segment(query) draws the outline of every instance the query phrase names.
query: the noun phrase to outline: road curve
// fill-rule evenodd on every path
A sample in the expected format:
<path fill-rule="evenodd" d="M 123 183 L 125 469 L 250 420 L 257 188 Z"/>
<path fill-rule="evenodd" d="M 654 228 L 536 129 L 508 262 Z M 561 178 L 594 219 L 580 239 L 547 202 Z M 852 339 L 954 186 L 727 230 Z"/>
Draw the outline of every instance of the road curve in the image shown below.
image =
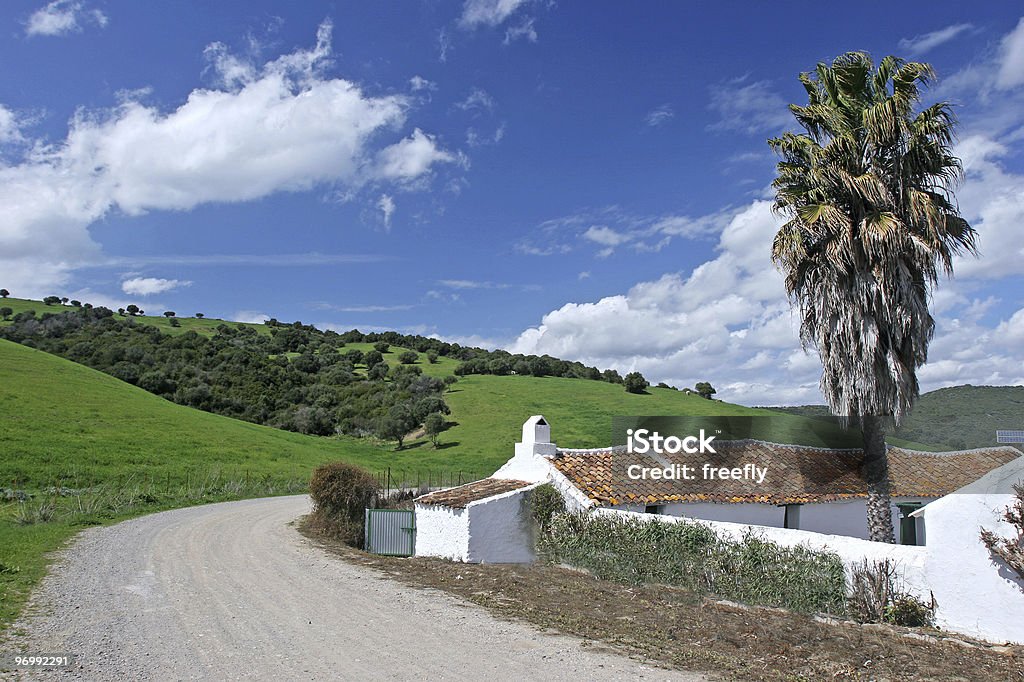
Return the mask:
<path fill-rule="evenodd" d="M 543 633 L 524 624 L 499 621 L 481 608 L 437 591 L 412 588 L 330 555 L 300 535 L 289 523 L 309 511 L 308 497 L 294 496 L 215 504 L 165 512 L 83 532 L 61 556 L 33 596 L 27 613 L 12 629 L 28 633 L 0 646 L 0 651 L 76 653 L 78 665 L 60 676 L 90 680 L 365 679 L 653 679 L 702 680 L 702 675 L 653 668 L 626 657 L 586 648 L 578 638 Z M 40 675 L 40 679 L 55 679 L 53 671 Z"/>

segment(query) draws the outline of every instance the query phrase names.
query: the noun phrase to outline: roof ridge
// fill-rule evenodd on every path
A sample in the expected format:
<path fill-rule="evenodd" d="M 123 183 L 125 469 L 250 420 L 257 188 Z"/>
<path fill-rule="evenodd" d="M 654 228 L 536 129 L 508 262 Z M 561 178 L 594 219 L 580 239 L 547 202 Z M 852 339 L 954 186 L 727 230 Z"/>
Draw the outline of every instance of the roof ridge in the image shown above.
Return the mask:
<path fill-rule="evenodd" d="M 978 448 L 942 451 L 926 451 L 887 444 L 887 450 L 897 450 L 915 455 L 938 457 L 943 457 L 966 454 L 989 452 L 1004 452 L 1012 450 L 1021 453 L 1017 456 L 1024 456 L 1024 454 L 1018 449 L 1008 445 L 989 446 Z"/>

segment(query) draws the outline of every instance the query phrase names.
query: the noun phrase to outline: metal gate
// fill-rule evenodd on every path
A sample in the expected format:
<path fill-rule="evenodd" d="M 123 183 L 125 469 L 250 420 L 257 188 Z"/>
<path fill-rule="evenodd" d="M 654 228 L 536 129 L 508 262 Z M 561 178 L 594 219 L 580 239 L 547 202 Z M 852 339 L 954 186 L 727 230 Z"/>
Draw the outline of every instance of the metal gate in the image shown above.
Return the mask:
<path fill-rule="evenodd" d="M 414 512 L 410 510 L 378 509 L 365 509 L 365 548 L 367 552 L 389 556 L 413 556 L 415 547 L 415 519 Z"/>

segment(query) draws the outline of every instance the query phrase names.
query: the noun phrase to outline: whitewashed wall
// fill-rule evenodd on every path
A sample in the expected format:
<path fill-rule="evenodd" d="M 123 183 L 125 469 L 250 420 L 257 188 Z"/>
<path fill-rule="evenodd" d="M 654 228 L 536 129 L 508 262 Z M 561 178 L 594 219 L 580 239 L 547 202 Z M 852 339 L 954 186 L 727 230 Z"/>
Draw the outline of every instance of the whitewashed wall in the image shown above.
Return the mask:
<path fill-rule="evenodd" d="M 534 532 L 529 501 L 531 491 L 540 484 L 534 485 L 472 502 L 462 509 L 455 509 L 443 506 L 415 504 L 417 534 L 415 550 L 416 556 L 439 557 L 463 562 L 484 563 L 531 563 L 534 559 Z"/>
<path fill-rule="evenodd" d="M 1014 496 L 1007 494 L 955 494 L 940 499 L 924 508 L 923 513 L 928 531 L 928 583 L 938 603 L 937 622 L 940 627 L 999 643 L 1007 641 L 1024 644 L 1024 581 L 1005 565 L 993 559 L 989 551 L 979 540 L 979 529 L 984 527 L 1006 538 L 1017 537 L 1014 528 L 1000 518 L 1004 509 L 1013 504 Z"/>
<path fill-rule="evenodd" d="M 467 561 L 469 554 L 469 516 L 466 509 L 453 509 L 449 507 L 415 504 L 416 537 L 415 542 L 415 555 L 446 558 L 457 561 Z"/>
<path fill-rule="evenodd" d="M 889 559 L 895 564 L 902 589 L 924 601 L 936 600 L 936 622 L 943 629 L 998 643 L 1011 642 L 1024 644 L 1024 582 L 1006 566 L 994 560 L 979 539 L 979 531 L 982 526 L 1008 538 L 1015 537 L 1015 529 L 1001 519 L 1002 510 L 1013 503 L 1013 496 L 1007 494 L 973 495 L 954 494 L 940 499 L 922 508 L 928 535 L 928 546 L 889 545 L 857 538 L 799 530 L 648 514 L 603 508 L 596 509 L 596 513 L 621 516 L 652 522 L 672 523 L 689 521 L 711 526 L 722 538 L 737 539 L 749 531 L 783 546 L 803 545 L 813 549 L 831 551 L 841 558 L 849 574 L 853 566 L 867 560 L 871 562 Z"/>
<path fill-rule="evenodd" d="M 870 538 L 866 520 L 866 502 L 862 499 L 800 505 L 798 526 L 800 530 L 865 539 Z M 736 504 L 714 503 L 670 503 L 662 507 L 662 514 L 697 519 L 783 528 L 785 520 L 785 510 L 783 506 L 750 503 Z M 927 498 L 893 498 L 892 514 L 895 537 L 899 540 L 900 531 L 898 503 L 911 502 L 929 503 Z M 633 512 L 643 512 L 646 505 L 619 505 L 616 509 Z M 918 544 L 924 544 L 924 523 L 918 522 Z"/>
<path fill-rule="evenodd" d="M 469 523 L 468 554 L 465 561 L 484 563 L 532 563 L 535 559 L 534 547 L 535 543 L 533 523 L 529 499 L 535 485 L 474 502 L 468 505 Z"/>

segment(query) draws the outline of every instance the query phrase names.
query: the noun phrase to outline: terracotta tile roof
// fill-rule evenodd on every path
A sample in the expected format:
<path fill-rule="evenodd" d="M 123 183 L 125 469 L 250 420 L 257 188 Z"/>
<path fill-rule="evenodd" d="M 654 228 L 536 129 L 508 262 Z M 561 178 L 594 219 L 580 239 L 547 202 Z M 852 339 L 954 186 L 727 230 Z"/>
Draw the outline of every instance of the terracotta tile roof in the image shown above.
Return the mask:
<path fill-rule="evenodd" d="M 444 506 L 452 508 L 464 508 L 470 503 L 500 494 L 513 491 L 531 485 L 529 482 L 518 480 L 488 478 L 453 488 L 427 494 L 416 499 L 416 503 L 425 505 Z"/>
<path fill-rule="evenodd" d="M 860 472 L 863 454 L 859 449 L 840 450 L 742 440 L 714 442 L 718 454 L 659 455 L 657 461 L 649 455 L 626 454 L 623 450 L 560 450 L 551 459 L 553 466 L 588 497 L 601 505 L 638 504 L 662 504 L 672 502 L 756 502 L 774 504 L 824 502 L 866 497 L 866 486 Z M 999 447 L 949 453 L 927 453 L 891 447 L 889 451 L 891 494 L 903 497 L 938 497 L 948 494 L 1021 455 L 1015 448 Z M 694 481 L 634 480 L 627 477 L 625 466 L 632 463 L 655 468 L 687 464 L 695 468 Z M 749 464 L 768 468 L 762 485 L 750 480 L 703 480 L 702 467 L 706 462 L 715 467 L 736 468 Z"/>

